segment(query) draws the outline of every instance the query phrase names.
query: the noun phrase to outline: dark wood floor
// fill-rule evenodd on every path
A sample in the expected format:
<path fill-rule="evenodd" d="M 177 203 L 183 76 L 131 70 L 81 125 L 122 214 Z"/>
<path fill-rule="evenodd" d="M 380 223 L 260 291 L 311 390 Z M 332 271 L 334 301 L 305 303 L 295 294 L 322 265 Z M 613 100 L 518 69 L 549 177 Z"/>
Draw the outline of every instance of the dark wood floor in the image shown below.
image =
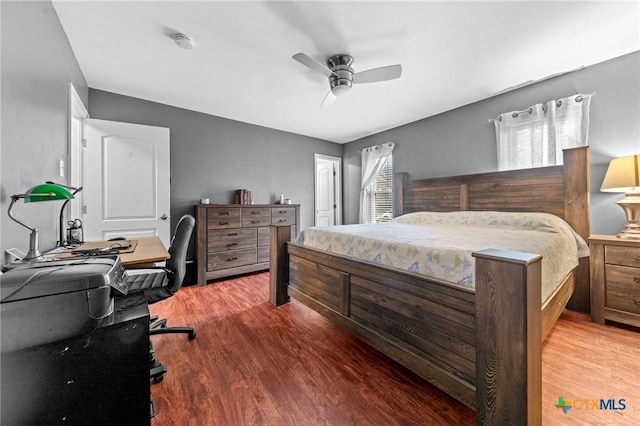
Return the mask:
<path fill-rule="evenodd" d="M 151 425 L 468 425 L 475 424 L 474 412 L 373 349 L 335 327 L 313 311 L 296 302 L 277 308 L 268 303 L 268 273 L 260 273 L 210 284 L 203 288 L 192 286 L 185 287 L 174 297 L 151 306 L 151 312 L 170 319 L 170 325 L 194 325 L 199 336 L 191 342 L 182 335 L 153 336 L 157 357 L 170 369 L 163 381 L 151 386 L 157 410 Z M 565 311 L 543 346 L 543 421 L 545 425 L 603 425 L 640 424 L 640 333 L 615 327 L 599 325 L 589 322 L 587 316 Z M 560 395 L 566 400 L 612 398 L 625 399 L 626 409 L 622 411 L 571 410 L 566 414 L 554 406 Z"/>

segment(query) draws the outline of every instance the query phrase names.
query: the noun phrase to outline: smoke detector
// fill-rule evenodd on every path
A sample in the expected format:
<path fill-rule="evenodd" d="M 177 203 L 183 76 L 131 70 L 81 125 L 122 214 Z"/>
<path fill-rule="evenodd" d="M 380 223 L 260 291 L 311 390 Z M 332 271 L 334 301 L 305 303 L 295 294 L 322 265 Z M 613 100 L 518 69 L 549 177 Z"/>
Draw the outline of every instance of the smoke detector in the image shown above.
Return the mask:
<path fill-rule="evenodd" d="M 194 45 L 194 43 L 192 39 L 188 36 L 184 34 L 180 33 L 179 33 L 174 36 L 174 40 L 176 44 L 180 47 L 184 49 L 189 50 L 193 49 Z"/>

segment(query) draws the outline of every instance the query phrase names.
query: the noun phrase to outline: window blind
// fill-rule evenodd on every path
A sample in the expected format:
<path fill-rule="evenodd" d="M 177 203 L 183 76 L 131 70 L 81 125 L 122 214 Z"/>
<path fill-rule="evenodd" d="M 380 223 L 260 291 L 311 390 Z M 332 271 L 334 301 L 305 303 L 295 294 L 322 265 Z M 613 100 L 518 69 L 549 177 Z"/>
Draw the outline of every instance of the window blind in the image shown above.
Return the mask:
<path fill-rule="evenodd" d="M 367 195 L 369 199 L 368 219 L 367 223 L 389 222 L 393 217 L 393 177 L 392 156 L 389 157 L 367 190 Z"/>

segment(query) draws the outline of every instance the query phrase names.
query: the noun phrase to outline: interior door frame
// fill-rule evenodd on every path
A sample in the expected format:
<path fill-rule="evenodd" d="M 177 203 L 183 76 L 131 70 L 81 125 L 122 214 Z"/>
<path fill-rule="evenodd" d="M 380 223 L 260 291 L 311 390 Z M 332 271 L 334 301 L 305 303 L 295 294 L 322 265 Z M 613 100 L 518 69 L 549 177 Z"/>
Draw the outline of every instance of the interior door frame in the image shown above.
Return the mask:
<path fill-rule="evenodd" d="M 314 155 L 314 225 L 317 225 L 317 200 L 318 184 L 317 179 L 318 165 L 320 161 L 331 161 L 334 165 L 334 203 L 336 207 L 334 211 L 335 216 L 334 220 L 336 225 L 342 225 L 342 158 L 316 153 Z"/>
<path fill-rule="evenodd" d="M 68 185 L 78 188 L 82 186 L 84 181 L 83 172 L 83 120 L 90 117 L 87 109 L 74 86 L 73 83 L 69 83 L 69 112 L 68 135 L 69 141 L 68 166 L 67 170 L 68 174 Z M 69 207 L 70 217 L 75 218 L 82 218 L 83 204 L 82 192 L 76 193 L 76 201 L 71 203 Z"/>

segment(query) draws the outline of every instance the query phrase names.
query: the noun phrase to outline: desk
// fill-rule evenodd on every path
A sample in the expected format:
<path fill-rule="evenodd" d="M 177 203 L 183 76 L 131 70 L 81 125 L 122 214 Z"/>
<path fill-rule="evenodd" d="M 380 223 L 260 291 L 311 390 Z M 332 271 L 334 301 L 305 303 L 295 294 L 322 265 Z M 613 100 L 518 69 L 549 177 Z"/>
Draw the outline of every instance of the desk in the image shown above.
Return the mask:
<path fill-rule="evenodd" d="M 155 236 L 142 237 L 132 238 L 131 241 L 137 241 L 134 252 L 124 252 L 119 254 L 123 265 L 126 266 L 164 261 L 170 258 L 169 253 L 159 237 Z M 70 248 L 59 252 L 50 252 L 54 259 L 62 259 L 75 257 Z M 104 247 L 108 247 L 118 241 L 91 241 L 92 248 L 104 242 Z"/>
<path fill-rule="evenodd" d="M 139 237 L 135 239 L 138 243 L 134 251 L 130 253 L 123 253 L 119 255 L 124 266 L 128 266 L 143 263 L 161 262 L 171 258 L 166 248 L 158 236 L 150 236 L 148 237 Z"/>

